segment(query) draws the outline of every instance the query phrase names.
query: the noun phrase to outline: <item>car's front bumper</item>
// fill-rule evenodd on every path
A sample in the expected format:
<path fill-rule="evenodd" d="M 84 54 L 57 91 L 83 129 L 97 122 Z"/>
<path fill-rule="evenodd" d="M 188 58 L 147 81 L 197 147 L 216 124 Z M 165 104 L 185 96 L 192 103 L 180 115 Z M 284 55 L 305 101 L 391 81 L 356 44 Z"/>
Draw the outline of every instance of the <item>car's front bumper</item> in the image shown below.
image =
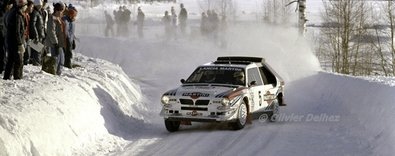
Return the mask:
<path fill-rule="evenodd" d="M 162 116 L 166 119 L 176 121 L 184 121 L 205 122 L 221 122 L 232 121 L 236 119 L 236 112 L 237 112 L 235 108 L 231 108 L 227 110 L 209 111 L 200 111 L 188 110 L 190 111 L 182 110 L 171 110 L 163 108 L 161 112 L 161 116 Z"/>

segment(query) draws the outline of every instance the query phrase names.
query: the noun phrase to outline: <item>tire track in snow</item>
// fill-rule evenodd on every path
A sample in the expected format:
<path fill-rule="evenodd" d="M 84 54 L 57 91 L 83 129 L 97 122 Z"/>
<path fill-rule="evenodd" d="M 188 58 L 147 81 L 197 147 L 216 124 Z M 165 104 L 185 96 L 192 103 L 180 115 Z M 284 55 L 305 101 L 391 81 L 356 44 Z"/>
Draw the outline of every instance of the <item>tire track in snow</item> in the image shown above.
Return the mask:
<path fill-rule="evenodd" d="M 183 147 L 190 147 L 199 140 L 205 136 L 207 136 L 203 133 L 202 133 L 198 135 L 187 135 L 187 137 L 179 137 L 179 135 L 186 135 L 186 133 L 191 133 L 189 132 L 181 132 L 181 134 L 180 134 L 176 132 L 175 133 L 171 133 L 163 138 L 157 143 L 150 146 L 146 148 L 147 153 L 143 152 L 138 155 L 164 155 L 160 153 L 164 152 L 169 153 L 169 150 L 173 150 L 176 149 L 168 146 L 177 145 L 177 143 L 182 143 L 182 147 L 181 147 L 176 148 L 181 150 L 179 150 L 170 152 L 171 154 L 169 155 L 183 155 L 185 152 Z M 184 141 L 188 140 L 187 141 L 187 142 Z"/>
<path fill-rule="evenodd" d="M 229 143 L 223 148 L 218 152 L 214 155 L 216 155 L 219 156 L 224 154 L 224 152 L 231 147 L 233 147 L 239 139 L 245 136 L 249 131 L 249 128 L 248 130 L 244 129 L 240 130 L 242 131 L 241 135 L 237 135 L 239 136 L 235 138 L 230 141 L 230 143 Z"/>

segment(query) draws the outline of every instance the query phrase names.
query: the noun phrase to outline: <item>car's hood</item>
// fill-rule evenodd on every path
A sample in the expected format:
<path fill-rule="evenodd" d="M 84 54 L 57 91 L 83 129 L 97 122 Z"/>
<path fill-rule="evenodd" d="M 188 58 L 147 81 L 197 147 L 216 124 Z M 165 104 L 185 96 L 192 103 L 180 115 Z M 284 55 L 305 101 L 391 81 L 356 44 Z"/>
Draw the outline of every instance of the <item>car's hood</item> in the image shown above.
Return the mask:
<path fill-rule="evenodd" d="M 238 89 L 233 87 L 221 86 L 180 86 L 180 87 L 169 91 L 164 94 L 165 95 L 180 97 L 190 98 L 194 99 L 201 98 L 220 98 L 228 95 L 235 91 L 239 90 Z"/>

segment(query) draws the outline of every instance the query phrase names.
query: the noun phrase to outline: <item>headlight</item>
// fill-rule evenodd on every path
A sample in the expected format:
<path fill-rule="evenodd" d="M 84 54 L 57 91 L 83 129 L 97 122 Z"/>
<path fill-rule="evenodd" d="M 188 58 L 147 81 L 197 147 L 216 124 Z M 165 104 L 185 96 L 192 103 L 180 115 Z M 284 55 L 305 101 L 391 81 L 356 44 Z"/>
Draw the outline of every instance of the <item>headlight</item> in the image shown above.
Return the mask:
<path fill-rule="evenodd" d="M 162 95 L 161 102 L 164 104 L 169 104 L 170 98 L 168 96 L 164 95 L 163 97 Z"/>
<path fill-rule="evenodd" d="M 230 105 L 229 104 L 230 100 L 228 98 L 224 98 L 221 100 L 221 104 L 224 106 Z"/>

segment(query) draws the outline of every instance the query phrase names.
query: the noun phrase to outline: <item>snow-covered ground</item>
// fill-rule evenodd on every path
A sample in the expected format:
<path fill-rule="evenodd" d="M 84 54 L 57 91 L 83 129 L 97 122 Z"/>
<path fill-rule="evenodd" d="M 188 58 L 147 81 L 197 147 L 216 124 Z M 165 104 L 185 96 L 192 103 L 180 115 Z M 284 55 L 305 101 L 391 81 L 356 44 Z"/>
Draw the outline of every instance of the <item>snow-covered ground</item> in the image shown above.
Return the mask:
<path fill-rule="evenodd" d="M 106 153 L 117 148 L 120 144 L 124 143 L 122 136 L 114 136 L 121 130 L 126 128 L 131 131 L 138 130 L 133 127 L 124 126 L 124 123 L 128 123 L 144 124 L 147 110 L 146 106 L 142 104 L 143 99 L 140 88 L 125 74 L 119 66 L 99 59 L 89 58 L 78 54 L 74 60 L 83 67 L 70 70 L 65 70 L 61 77 L 41 72 L 41 68 L 29 65 L 24 67 L 24 76 L 23 80 L 11 81 L 0 80 L 0 127 L 0 155 L 90 155 L 96 153 Z"/>
<path fill-rule="evenodd" d="M 321 71 L 318 61 L 309 47 L 308 43 L 297 37 L 297 32 L 292 28 L 284 29 L 263 25 L 239 24 L 229 27 L 227 37 L 228 48 L 222 48 L 212 39 L 191 35 L 168 41 L 161 38 L 161 27 L 153 25 L 145 27 L 146 37 L 140 41 L 133 34 L 130 38 L 103 37 L 101 27 L 90 27 L 82 22 L 80 28 L 92 28 L 85 31 L 79 30 L 78 54 L 74 61 L 83 67 L 65 71 L 61 77 L 43 73 L 38 67 L 24 66 L 24 80 L 12 81 L 0 80 L 0 155 L 160 155 L 392 155 L 395 151 L 392 146 L 395 142 L 394 110 L 395 90 L 394 86 L 395 78 L 387 77 L 353 77 L 325 72 Z M 161 107 L 159 99 L 162 93 L 179 85 L 179 80 L 188 76 L 197 65 L 211 61 L 222 55 L 242 55 L 264 57 L 286 81 L 286 91 L 285 95 L 287 106 L 282 108 L 279 122 L 273 123 L 255 120 L 240 131 L 232 131 L 224 124 L 197 123 L 190 126 L 182 126 L 180 132 L 168 133 L 159 114 Z M 104 8 L 100 7 L 85 11 L 98 18 Z M 245 0 L 246 8 L 256 1 Z M 186 8 L 195 4 L 191 2 L 186 4 Z M 84 10 L 80 8 L 83 15 Z"/>

